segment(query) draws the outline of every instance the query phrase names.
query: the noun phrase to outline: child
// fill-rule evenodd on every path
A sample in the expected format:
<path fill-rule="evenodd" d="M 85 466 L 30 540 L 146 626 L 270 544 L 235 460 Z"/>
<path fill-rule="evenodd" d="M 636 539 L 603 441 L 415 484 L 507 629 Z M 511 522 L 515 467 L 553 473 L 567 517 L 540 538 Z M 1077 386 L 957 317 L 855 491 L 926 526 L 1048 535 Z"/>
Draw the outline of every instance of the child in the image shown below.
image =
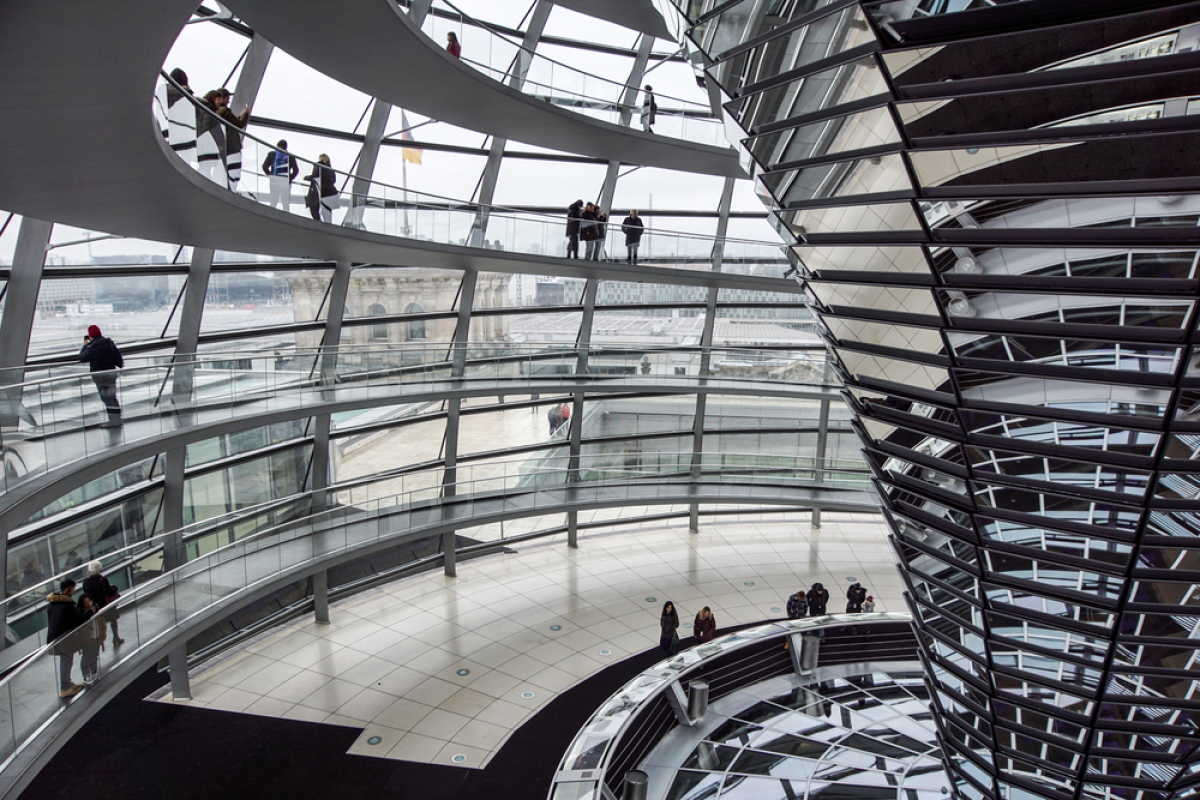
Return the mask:
<path fill-rule="evenodd" d="M 87 620 L 80 629 L 81 637 L 81 669 L 84 685 L 91 685 L 99 678 L 99 653 L 103 649 L 107 634 L 107 628 L 104 616 L 97 614 L 98 609 L 92 598 L 85 594 L 79 600 L 78 607 L 81 613 Z"/>
<path fill-rule="evenodd" d="M 875 608 L 873 597 L 868 595 L 862 606 L 862 611 L 865 613 L 869 613 L 874 612 Z"/>

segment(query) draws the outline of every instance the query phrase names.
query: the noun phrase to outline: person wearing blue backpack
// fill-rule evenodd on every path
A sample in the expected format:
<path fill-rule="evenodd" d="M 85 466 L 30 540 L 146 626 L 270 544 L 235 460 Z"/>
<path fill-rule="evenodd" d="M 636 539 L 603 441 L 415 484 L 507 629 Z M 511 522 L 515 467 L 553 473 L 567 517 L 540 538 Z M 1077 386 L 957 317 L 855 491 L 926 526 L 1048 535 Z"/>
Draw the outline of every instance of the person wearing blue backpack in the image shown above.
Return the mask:
<path fill-rule="evenodd" d="M 285 211 L 290 211 L 290 185 L 296 178 L 300 170 L 298 163 L 295 157 L 286 152 L 288 145 L 287 140 L 280 140 L 277 144 L 276 149 L 269 152 L 262 165 L 263 173 L 269 177 L 269 197 L 268 204 L 273 207 L 277 206 Z"/>

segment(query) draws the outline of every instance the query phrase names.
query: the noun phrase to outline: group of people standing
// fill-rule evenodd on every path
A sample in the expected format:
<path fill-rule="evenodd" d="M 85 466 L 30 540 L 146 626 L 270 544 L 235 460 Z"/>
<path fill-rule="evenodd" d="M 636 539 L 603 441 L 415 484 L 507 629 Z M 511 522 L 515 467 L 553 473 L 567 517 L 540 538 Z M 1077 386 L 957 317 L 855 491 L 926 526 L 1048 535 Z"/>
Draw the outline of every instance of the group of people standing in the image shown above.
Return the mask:
<path fill-rule="evenodd" d="M 577 200 L 567 208 L 567 217 L 566 234 L 568 241 L 566 254 L 568 258 L 579 258 L 579 241 L 585 242 L 585 260 L 606 260 L 605 245 L 607 232 L 608 214 L 602 210 L 598 204 Z M 632 210 L 629 215 L 621 222 L 621 230 L 625 235 L 627 254 L 626 263 L 637 264 L 637 253 L 645 227 L 636 210 Z"/>
<path fill-rule="evenodd" d="M 679 650 L 679 638 L 678 631 L 680 624 L 679 615 L 672 601 L 668 601 L 664 604 L 660 617 L 660 648 L 668 655 L 672 655 Z M 715 637 L 716 629 L 715 617 L 708 606 L 704 606 L 697 614 L 693 623 L 693 631 L 696 643 L 701 644 L 711 641 Z"/>
<path fill-rule="evenodd" d="M 202 97 L 195 96 L 189 85 L 186 73 L 177 67 L 169 73 L 174 83 L 166 82 L 158 99 L 166 121 L 161 132 L 173 150 L 189 161 L 195 161 L 201 174 L 235 192 L 242 172 L 242 137 L 237 131 L 246 127 L 251 113 L 247 105 L 236 115 L 230 106 L 233 93 L 224 87 L 206 92 Z M 291 186 L 298 176 L 300 168 L 296 157 L 287 151 L 287 140 L 280 140 L 264 159 L 262 169 L 269 182 L 268 204 L 290 212 Z M 313 220 L 332 222 L 332 210 L 337 206 L 338 190 L 329 155 L 321 153 L 306 179 L 309 185 L 305 201 Z"/>
<path fill-rule="evenodd" d="M 121 597 L 119 591 L 102 573 L 102 563 L 93 560 L 88 566 L 88 576 L 83 582 L 80 597 L 75 599 L 77 583 L 69 578 L 61 581 L 59 591 L 47 596 L 48 612 L 47 641 L 53 644 L 59 663 L 59 697 L 70 697 L 96 681 L 99 676 L 99 653 L 106 648 L 108 628 L 112 628 L 113 644 L 118 646 L 124 643 L 118 628 L 119 615 L 115 608 L 102 615 L 101 610 Z M 81 653 L 81 669 L 83 685 L 74 684 L 71 677 L 76 652 Z"/>
<path fill-rule="evenodd" d="M 787 601 L 786 611 L 789 619 L 822 616 L 828 613 L 827 609 L 830 593 L 821 582 L 814 582 L 807 593 L 801 590 L 790 596 Z M 846 613 L 869 613 L 875 610 L 873 598 L 860 583 L 855 582 L 847 591 L 847 600 Z"/>

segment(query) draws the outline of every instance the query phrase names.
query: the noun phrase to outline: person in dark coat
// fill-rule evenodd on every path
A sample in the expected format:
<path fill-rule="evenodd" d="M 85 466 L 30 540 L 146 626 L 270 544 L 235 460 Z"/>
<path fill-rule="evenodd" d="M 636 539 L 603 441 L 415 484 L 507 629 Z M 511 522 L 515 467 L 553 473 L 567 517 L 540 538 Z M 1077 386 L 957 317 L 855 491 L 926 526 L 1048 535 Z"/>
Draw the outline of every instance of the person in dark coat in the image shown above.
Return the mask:
<path fill-rule="evenodd" d="M 83 594 L 91 598 L 97 610 L 101 609 L 117 599 L 119 595 L 117 588 L 102 575 L 102 563 L 98 561 L 93 561 L 88 564 L 88 577 L 83 581 L 82 590 Z M 105 618 L 112 628 L 114 645 L 119 645 L 125 642 L 119 635 L 118 625 L 119 615 L 114 608 L 105 614 Z"/>
<path fill-rule="evenodd" d="M 830 595 L 821 582 L 816 582 L 812 586 L 807 594 L 808 609 L 810 616 L 824 616 L 827 612 L 827 605 Z"/>
<path fill-rule="evenodd" d="M 108 416 L 106 422 L 102 423 L 102 427 L 120 427 L 123 423 L 122 414 L 117 395 L 117 375 L 116 370 L 124 366 L 123 358 L 118 348 L 112 340 L 103 336 L 99 327 L 91 324 L 84 339 L 84 344 L 78 355 L 79 362 L 88 362 L 92 379 L 105 406 Z"/>
<path fill-rule="evenodd" d="M 175 83 L 164 82 L 162 89 L 162 99 L 164 118 L 163 134 L 172 150 L 193 164 L 196 158 L 196 111 L 186 73 L 179 68 L 171 69 L 170 76 Z"/>
<path fill-rule="evenodd" d="M 59 592 L 47 596 L 48 612 L 47 642 L 54 645 L 53 651 L 59 658 L 59 697 L 67 698 L 81 691 L 85 687 L 72 683 L 71 676 L 76 648 L 68 635 L 82 624 L 84 620 L 77 608 L 73 597 L 76 586 L 74 580 L 66 579 L 61 582 Z"/>
<path fill-rule="evenodd" d="M 215 102 L 216 113 L 229 124 L 225 131 L 225 163 L 228 181 L 228 188 L 235 191 L 241 175 L 242 163 L 242 137 L 238 130 L 246 127 L 250 114 L 249 106 L 244 106 L 240 114 L 234 114 L 229 106 L 232 94 L 228 89 L 222 88 L 217 91 Z"/>
<path fill-rule="evenodd" d="M 787 601 L 786 608 L 788 619 L 800 619 L 807 616 L 808 606 L 806 596 L 802 589 L 789 597 Z"/>
<path fill-rule="evenodd" d="M 651 85 L 644 86 L 644 98 L 640 114 L 640 121 L 645 132 L 652 132 L 652 125 L 656 122 L 657 107 Z"/>
<path fill-rule="evenodd" d="M 867 594 L 866 590 L 861 584 L 856 582 L 847 590 L 847 600 L 846 613 L 861 613 L 863 609 L 863 604 L 866 600 Z"/>
<path fill-rule="evenodd" d="M 217 100 L 220 90 L 210 90 L 199 99 L 195 112 L 196 154 L 198 168 L 201 174 L 221 185 L 228 187 L 228 179 L 225 168 L 225 154 L 226 146 L 225 127 L 221 123 L 218 115 Z"/>
<path fill-rule="evenodd" d="M 290 192 L 291 184 L 299 174 L 300 169 L 296 157 L 286 152 L 288 145 L 287 140 L 280 140 L 277 144 L 276 149 L 268 153 L 262 165 L 263 173 L 268 176 L 269 186 L 269 206 L 277 206 L 285 211 L 290 211 Z"/>
<path fill-rule="evenodd" d="M 568 207 L 567 216 L 566 235 L 568 239 L 567 252 L 567 257 L 578 259 L 580 234 L 580 220 L 584 203 L 582 200 L 578 200 Z"/>
<path fill-rule="evenodd" d="M 679 636 L 677 632 L 680 624 L 678 614 L 672 602 L 668 600 L 664 605 L 660 618 L 660 647 L 668 656 L 674 654 L 678 647 Z"/>
<path fill-rule="evenodd" d="M 560 415 L 560 410 L 559 406 L 552 406 L 547 413 L 547 417 L 549 424 L 549 433 L 552 437 L 562 422 Z"/>
<path fill-rule="evenodd" d="M 595 260 L 606 260 L 606 241 L 608 214 L 596 206 L 597 230 L 597 244 L 595 256 Z"/>
<path fill-rule="evenodd" d="M 597 208 L 591 203 L 587 203 L 581 214 L 581 227 L 580 238 L 586 243 L 585 260 L 595 260 L 598 256 L 599 245 Z"/>
<path fill-rule="evenodd" d="M 637 253 L 644 230 L 644 226 L 638 215 L 637 210 L 631 210 L 630 214 L 623 220 L 621 229 L 625 236 L 625 242 L 627 249 L 627 263 L 637 265 Z"/>
<path fill-rule="evenodd" d="M 709 607 L 705 606 L 696 616 L 693 627 L 696 641 L 699 645 L 710 641 L 715 637 L 716 626 L 715 619 Z"/>
<path fill-rule="evenodd" d="M 329 155 L 321 154 L 307 179 L 310 185 L 306 199 L 306 203 L 314 220 L 332 223 L 332 210 L 337 204 L 337 198 L 336 173 L 332 170 Z"/>

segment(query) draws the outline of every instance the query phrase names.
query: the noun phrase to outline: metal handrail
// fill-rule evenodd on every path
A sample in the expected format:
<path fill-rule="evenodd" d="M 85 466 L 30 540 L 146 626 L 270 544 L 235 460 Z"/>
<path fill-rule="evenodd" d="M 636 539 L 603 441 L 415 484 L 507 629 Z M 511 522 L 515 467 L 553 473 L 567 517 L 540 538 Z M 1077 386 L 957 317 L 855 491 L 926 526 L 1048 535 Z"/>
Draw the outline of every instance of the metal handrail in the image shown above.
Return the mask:
<path fill-rule="evenodd" d="M 592 716 L 576 736 L 560 763 L 549 793 L 550 798 L 554 797 L 556 783 L 590 783 L 594 793 L 579 796 L 599 797 L 600 786 L 606 783 L 606 773 L 616 744 L 645 707 L 664 695 L 683 695 L 679 685 L 685 677 L 702 671 L 708 661 L 768 640 L 790 638 L 794 648 L 800 636 L 836 626 L 885 622 L 912 622 L 912 614 L 904 612 L 874 612 L 854 614 L 830 614 L 816 617 L 776 622 L 719 636 L 712 641 L 683 651 L 646 669 L 614 693 Z M 572 768 L 586 753 L 588 766 Z"/>
<path fill-rule="evenodd" d="M 415 203 L 407 207 L 418 209 L 424 207 L 439 210 L 477 211 L 490 215 L 495 214 L 500 217 L 532 218 L 536 221 L 559 225 L 565 224 L 567 218 L 563 215 L 554 215 L 528 211 L 506 206 L 468 201 L 392 185 L 370 178 L 365 178 L 322 164 L 321 168 L 333 172 L 347 183 L 358 181 L 410 195 L 431 199 L 438 202 Z M 210 117 L 227 131 L 272 150 L 283 152 L 307 165 L 314 166 L 316 162 L 288 151 L 233 125 L 218 115 L 202 101 L 172 78 L 164 70 L 160 70 L 161 78 L 180 91 L 194 107 Z M 754 245 L 778 250 L 784 246 L 782 242 L 753 240 L 726 236 L 714 236 L 659 228 L 645 231 L 645 235 L 673 236 L 693 240 Z M 352 193 L 352 197 L 358 197 L 366 201 L 372 199 L 370 195 L 357 195 Z M 611 220 L 605 224 L 611 226 L 620 224 Z M 245 164 L 242 172 L 253 172 Z"/>
<path fill-rule="evenodd" d="M 355 505 L 340 505 L 337 496 L 371 484 L 426 477 L 433 478 L 429 485 L 368 499 L 368 503 L 380 504 L 396 498 L 443 489 L 441 478 L 445 470 L 441 466 L 401 474 L 381 473 L 357 478 L 322 489 L 307 491 L 253 505 L 151 537 L 95 557 L 107 571 L 116 565 L 145 557 L 145 551 L 158 549 L 165 543 L 188 542 L 240 524 L 280 509 L 297 507 L 308 508 L 326 507 L 327 513 L 337 509 L 354 509 Z M 641 461 L 665 457 L 675 468 L 668 472 L 604 463 L 608 460 L 625 460 L 626 453 L 604 453 L 582 457 L 578 468 L 536 465 L 536 473 L 522 474 L 518 468 L 512 477 L 520 481 L 531 475 L 542 478 L 548 474 L 563 477 L 561 483 L 539 481 L 525 486 L 525 490 L 565 485 L 592 469 L 626 476 L 628 480 L 691 475 L 693 452 L 689 451 L 649 451 L 636 454 Z M 735 459 L 785 461 L 790 458 L 796 463 L 790 469 L 797 473 L 822 473 L 821 485 L 836 488 L 847 482 L 830 481 L 826 473 L 864 476 L 852 483 L 866 486 L 870 472 L 862 467 L 832 465 L 853 463 L 833 458 L 721 452 L 707 455 Z M 15 606 L 26 606 L 30 599 L 53 589 L 58 581 L 77 574 L 80 567 L 72 567 L 0 601 L 0 611 L 7 617 Z M 743 477 L 747 474 L 777 475 L 789 467 L 777 465 L 738 464 L 732 468 L 723 463 L 717 469 L 719 474 Z M 487 476 L 454 482 L 454 502 L 468 500 L 472 495 L 457 488 L 508 480 L 506 471 L 500 476 Z M 528 459 L 457 466 L 458 471 L 493 471 L 500 467 L 532 467 Z M 235 541 L 242 542 L 270 533 L 281 525 L 295 524 L 296 520 L 289 520 Z M 701 473 L 713 470 L 714 466 L 705 467 L 702 457 L 699 467 Z M 378 507 L 399 508 L 399 503 Z"/>

